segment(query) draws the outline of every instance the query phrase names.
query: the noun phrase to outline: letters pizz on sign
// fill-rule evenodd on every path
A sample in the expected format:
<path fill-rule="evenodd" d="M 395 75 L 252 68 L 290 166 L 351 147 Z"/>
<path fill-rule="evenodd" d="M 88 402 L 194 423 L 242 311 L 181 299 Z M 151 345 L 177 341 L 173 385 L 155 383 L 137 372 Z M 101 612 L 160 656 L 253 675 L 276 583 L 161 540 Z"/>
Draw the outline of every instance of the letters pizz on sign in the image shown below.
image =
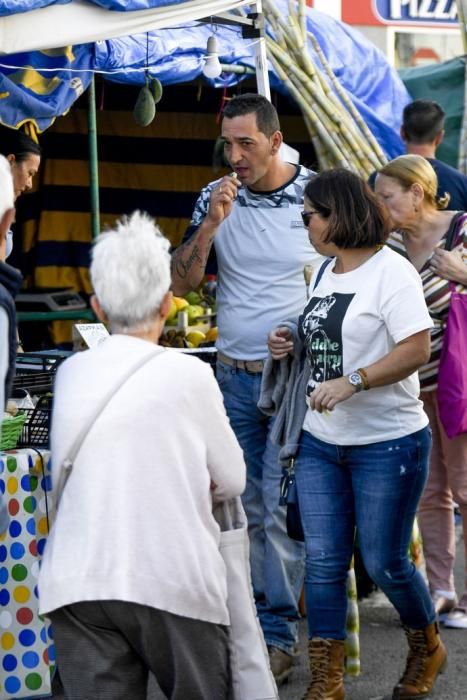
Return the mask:
<path fill-rule="evenodd" d="M 411 22 L 413 21 L 425 23 L 453 23 L 457 22 L 457 7 L 456 0 L 374 0 L 374 5 L 377 15 L 385 22 Z"/>

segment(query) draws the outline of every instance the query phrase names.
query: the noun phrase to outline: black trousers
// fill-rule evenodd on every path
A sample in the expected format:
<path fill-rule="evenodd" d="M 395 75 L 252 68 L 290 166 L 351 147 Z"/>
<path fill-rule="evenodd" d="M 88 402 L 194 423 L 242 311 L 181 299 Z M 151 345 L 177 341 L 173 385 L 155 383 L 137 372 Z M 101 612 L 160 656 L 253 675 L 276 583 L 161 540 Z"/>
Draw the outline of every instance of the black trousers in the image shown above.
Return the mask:
<path fill-rule="evenodd" d="M 48 615 L 52 621 L 57 657 L 57 667 L 63 684 L 66 700 L 146 700 L 149 671 L 153 673 L 161 689 L 169 700 L 228 700 L 230 685 L 228 634 L 224 626 L 183 617 L 145 606 L 121 601 L 93 601 L 78 603 L 58 609 Z"/>

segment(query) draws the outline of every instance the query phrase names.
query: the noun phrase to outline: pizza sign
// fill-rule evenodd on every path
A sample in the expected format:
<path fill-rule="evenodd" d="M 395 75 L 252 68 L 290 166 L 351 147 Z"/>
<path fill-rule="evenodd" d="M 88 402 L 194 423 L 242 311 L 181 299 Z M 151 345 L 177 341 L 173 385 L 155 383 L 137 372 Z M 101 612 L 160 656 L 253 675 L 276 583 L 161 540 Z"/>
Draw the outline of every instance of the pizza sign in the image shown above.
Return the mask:
<path fill-rule="evenodd" d="M 373 9 L 378 19 L 385 24 L 399 23 L 408 24 L 416 23 L 429 24 L 458 24 L 456 0 L 373 0 Z"/>

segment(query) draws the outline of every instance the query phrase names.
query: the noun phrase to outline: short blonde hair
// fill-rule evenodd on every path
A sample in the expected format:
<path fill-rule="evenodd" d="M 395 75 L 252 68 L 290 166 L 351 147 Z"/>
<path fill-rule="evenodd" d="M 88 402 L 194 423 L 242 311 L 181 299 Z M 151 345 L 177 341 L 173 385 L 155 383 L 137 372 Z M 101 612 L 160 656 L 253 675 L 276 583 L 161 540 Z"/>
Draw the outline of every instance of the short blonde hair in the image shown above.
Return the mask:
<path fill-rule="evenodd" d="M 423 189 L 425 201 L 437 209 L 446 209 L 450 200 L 450 196 L 447 192 L 441 197 L 437 197 L 438 185 L 438 179 L 435 171 L 427 159 L 421 156 L 413 154 L 409 154 L 395 158 L 379 170 L 379 174 L 396 179 L 404 189 L 409 189 L 414 184 L 419 184 Z"/>

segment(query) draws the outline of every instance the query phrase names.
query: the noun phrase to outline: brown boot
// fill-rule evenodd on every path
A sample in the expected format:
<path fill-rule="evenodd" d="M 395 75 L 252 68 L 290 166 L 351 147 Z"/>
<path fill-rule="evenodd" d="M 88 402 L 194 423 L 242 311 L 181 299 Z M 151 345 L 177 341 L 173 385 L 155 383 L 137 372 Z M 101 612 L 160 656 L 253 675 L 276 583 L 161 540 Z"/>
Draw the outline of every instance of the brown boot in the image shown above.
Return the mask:
<path fill-rule="evenodd" d="M 345 692 L 343 683 L 344 665 L 344 642 L 339 640 L 318 638 L 314 638 L 309 641 L 308 647 L 311 675 L 311 682 L 306 693 L 301 700 L 345 700 Z"/>
<path fill-rule="evenodd" d="M 438 674 L 443 672 L 447 665 L 447 653 L 439 634 L 438 622 L 435 622 L 423 630 L 415 630 L 404 628 L 409 646 L 409 650 L 405 672 L 393 692 L 393 700 L 407 700 L 415 698 L 425 698 L 430 694 Z"/>

